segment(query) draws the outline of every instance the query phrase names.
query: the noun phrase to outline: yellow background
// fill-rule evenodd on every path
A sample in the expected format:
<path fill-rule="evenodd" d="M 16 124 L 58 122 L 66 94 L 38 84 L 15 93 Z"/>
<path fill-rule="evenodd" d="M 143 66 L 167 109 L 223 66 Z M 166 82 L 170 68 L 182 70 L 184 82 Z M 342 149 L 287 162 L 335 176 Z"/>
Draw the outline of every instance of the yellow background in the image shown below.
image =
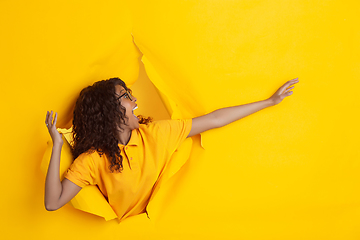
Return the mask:
<path fill-rule="evenodd" d="M 347 0 L 289 1 L 285 0 L 203 1 L 5 1 L 0 1 L 1 47 L 1 162 L 1 229 L 1 239 L 200 239 L 360 239 L 360 180 L 359 119 L 360 31 L 359 2 Z M 43 203 L 45 177 L 40 170 L 40 163 L 49 137 L 44 122 L 46 110 L 56 110 L 59 114 L 59 127 L 69 127 L 73 103 L 82 88 L 94 82 L 115 76 L 124 79 L 132 88 L 138 99 L 138 114 L 150 115 L 157 119 L 200 116 L 221 107 L 243 104 L 268 98 L 286 81 L 296 77 L 300 79 L 294 90 L 294 94 L 278 105 L 267 109 L 225 127 L 204 133 L 201 140 L 205 149 L 200 148 L 200 137 L 195 137 L 190 161 L 164 187 L 159 195 L 156 217 L 150 221 L 143 214 L 129 219 L 119 224 L 66 206 L 56 212 L 46 212 Z"/>

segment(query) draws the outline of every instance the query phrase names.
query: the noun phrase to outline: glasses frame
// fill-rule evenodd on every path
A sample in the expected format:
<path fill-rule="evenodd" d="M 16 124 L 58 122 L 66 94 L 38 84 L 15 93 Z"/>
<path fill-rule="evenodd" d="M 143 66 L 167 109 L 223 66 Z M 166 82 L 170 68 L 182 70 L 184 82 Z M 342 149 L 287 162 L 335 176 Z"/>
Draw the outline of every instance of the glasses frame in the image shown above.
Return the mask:
<path fill-rule="evenodd" d="M 132 100 L 133 102 L 133 98 L 131 94 L 131 90 L 126 90 L 126 92 L 119 96 L 117 99 L 118 100 L 124 96 L 127 95 L 127 96 L 131 102 Z"/>

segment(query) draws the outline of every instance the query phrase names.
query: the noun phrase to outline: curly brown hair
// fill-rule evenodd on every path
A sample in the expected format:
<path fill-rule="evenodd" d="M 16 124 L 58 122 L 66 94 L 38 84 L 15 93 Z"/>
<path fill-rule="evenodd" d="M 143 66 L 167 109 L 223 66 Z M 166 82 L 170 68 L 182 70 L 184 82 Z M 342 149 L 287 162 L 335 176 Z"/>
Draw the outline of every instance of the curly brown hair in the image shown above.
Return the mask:
<path fill-rule="evenodd" d="M 99 81 L 90 86 L 87 87 L 82 90 L 76 102 L 73 117 L 73 135 L 72 154 L 75 160 L 80 154 L 87 152 L 92 152 L 97 151 L 100 156 L 104 154 L 106 155 L 110 162 L 109 168 L 111 172 L 115 171 L 120 172 L 123 168 L 123 158 L 120 153 L 121 151 L 118 145 L 119 143 L 117 138 L 119 131 L 123 130 L 120 125 L 125 125 L 126 116 L 125 114 L 126 110 L 117 99 L 115 88 L 116 85 L 120 85 L 125 89 L 130 91 L 122 80 L 118 78 L 109 78 L 111 79 Z M 139 124 L 146 124 L 151 122 L 151 118 L 146 118 L 140 115 L 138 116 Z"/>

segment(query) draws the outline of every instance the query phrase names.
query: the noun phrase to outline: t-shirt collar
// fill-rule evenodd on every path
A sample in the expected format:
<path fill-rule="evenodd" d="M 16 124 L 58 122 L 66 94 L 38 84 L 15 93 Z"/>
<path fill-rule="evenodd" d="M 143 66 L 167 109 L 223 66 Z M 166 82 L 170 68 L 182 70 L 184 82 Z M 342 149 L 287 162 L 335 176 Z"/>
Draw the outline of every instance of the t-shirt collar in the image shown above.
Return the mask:
<path fill-rule="evenodd" d="M 132 130 L 132 132 L 131 137 L 127 145 L 125 146 L 132 146 L 130 145 L 137 146 L 138 146 L 139 141 L 138 130 L 139 129 L 136 129 Z"/>

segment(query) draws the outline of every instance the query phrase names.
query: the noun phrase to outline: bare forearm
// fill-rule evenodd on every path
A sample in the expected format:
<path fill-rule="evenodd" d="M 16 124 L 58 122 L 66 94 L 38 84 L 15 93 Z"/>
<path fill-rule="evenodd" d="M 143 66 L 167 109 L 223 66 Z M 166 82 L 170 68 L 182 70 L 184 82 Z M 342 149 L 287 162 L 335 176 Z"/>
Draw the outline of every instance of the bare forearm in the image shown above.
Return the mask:
<path fill-rule="evenodd" d="M 62 190 L 62 186 L 59 173 L 60 169 L 60 160 L 61 150 L 62 144 L 58 144 L 54 143 L 53 147 L 50 161 L 46 178 L 45 189 L 45 206 L 47 210 L 54 210 L 57 208 L 56 205 L 61 195 Z"/>
<path fill-rule="evenodd" d="M 208 130 L 215 128 L 221 127 L 261 110 L 267 107 L 273 106 L 279 103 L 286 97 L 290 96 L 294 92 L 290 91 L 295 87 L 293 85 L 299 82 L 298 78 L 288 81 L 279 88 L 270 98 L 265 100 L 242 105 L 231 107 L 224 108 L 216 110 L 208 114 L 198 117 L 192 119 L 192 127 L 188 137 L 190 137 Z"/>
<path fill-rule="evenodd" d="M 211 113 L 216 120 L 217 126 L 217 127 L 221 127 L 254 113 L 263 109 L 274 105 L 272 101 L 268 99 L 266 100 L 260 101 L 247 104 L 224 108 L 216 110 L 215 111 Z"/>

